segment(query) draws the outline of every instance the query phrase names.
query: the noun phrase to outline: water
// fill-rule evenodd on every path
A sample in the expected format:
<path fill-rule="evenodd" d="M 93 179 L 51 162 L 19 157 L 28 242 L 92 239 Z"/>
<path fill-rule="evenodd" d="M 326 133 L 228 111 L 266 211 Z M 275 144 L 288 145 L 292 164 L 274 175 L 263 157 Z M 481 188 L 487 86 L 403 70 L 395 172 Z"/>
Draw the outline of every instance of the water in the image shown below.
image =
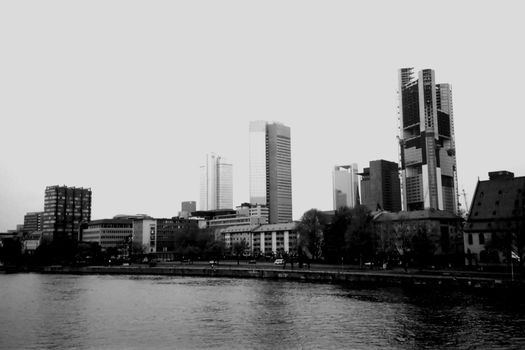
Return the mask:
<path fill-rule="evenodd" d="M 480 348 L 525 349 L 525 304 L 506 297 L 473 295 L 458 292 L 418 291 L 395 288 L 357 289 L 348 286 L 244 279 L 224 279 L 154 276 L 89 276 L 24 274 L 0 275 L 0 349 L 194 349 L 209 348 L 232 349 L 286 349 L 290 348 L 313 349 L 361 349 Z"/>

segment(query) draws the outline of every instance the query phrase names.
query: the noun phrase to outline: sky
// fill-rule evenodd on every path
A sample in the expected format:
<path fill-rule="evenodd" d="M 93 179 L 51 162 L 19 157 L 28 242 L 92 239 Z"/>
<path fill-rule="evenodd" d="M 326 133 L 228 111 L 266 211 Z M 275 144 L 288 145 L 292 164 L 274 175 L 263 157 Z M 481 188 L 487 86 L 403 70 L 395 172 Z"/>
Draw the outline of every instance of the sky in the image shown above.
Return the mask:
<path fill-rule="evenodd" d="M 521 1 L 160 1 L 0 1 L 0 232 L 17 227 L 26 212 L 43 211 L 45 186 L 63 185 L 92 188 L 92 219 L 110 218 L 117 214 L 145 213 L 157 217 L 177 216 L 182 201 L 199 200 L 199 168 L 208 153 L 217 153 L 233 163 L 234 206 L 249 200 L 248 147 L 250 120 L 277 121 L 291 127 L 293 207 L 294 220 L 310 208 L 332 210 L 332 166 L 357 162 L 360 172 L 371 160 L 382 159 L 398 162 L 398 68 L 435 69 L 437 83 L 452 84 L 459 192 L 465 191 L 469 206 L 478 180 L 487 179 L 489 170 L 510 170 L 518 176 L 525 176 L 525 158 L 520 154 L 523 149 L 523 110 L 525 63 L 523 6 Z"/>

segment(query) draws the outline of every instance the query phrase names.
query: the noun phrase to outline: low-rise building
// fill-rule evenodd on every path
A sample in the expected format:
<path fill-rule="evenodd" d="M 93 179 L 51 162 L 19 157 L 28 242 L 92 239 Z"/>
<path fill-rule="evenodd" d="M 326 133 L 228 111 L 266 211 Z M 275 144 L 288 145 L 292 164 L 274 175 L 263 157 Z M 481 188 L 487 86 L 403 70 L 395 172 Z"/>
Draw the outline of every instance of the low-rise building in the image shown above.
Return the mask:
<path fill-rule="evenodd" d="M 232 249 L 235 243 L 245 241 L 250 254 L 255 256 L 262 255 L 275 255 L 282 251 L 288 253 L 297 251 L 297 226 L 295 222 L 289 223 L 270 224 L 258 225 L 247 225 L 231 226 L 220 230 L 220 234 L 224 242 L 227 251 Z"/>
<path fill-rule="evenodd" d="M 417 249 L 415 241 L 419 238 L 415 235 L 423 235 L 419 241 L 421 244 L 421 239 L 427 240 L 430 244 L 426 248 L 431 256 L 428 257 L 432 262 L 444 265 L 451 264 L 457 265 L 462 264 L 463 250 L 463 233 L 462 231 L 463 219 L 459 216 L 451 212 L 432 209 L 425 210 L 392 212 L 383 211 L 374 213 L 373 220 L 377 236 L 379 240 L 378 244 L 392 245 L 401 256 Z"/>
<path fill-rule="evenodd" d="M 478 181 L 464 230 L 465 265 L 502 265 L 509 264 L 511 255 L 520 260 L 525 257 L 525 177 L 514 177 L 513 173 L 506 171 L 489 172 L 489 180 Z"/>
<path fill-rule="evenodd" d="M 139 246 L 144 253 L 151 253 L 156 251 L 157 224 L 157 220 L 150 217 L 139 218 L 133 219 L 132 230 L 133 239 L 133 244 Z"/>
<path fill-rule="evenodd" d="M 105 249 L 110 248 L 126 248 L 130 237 L 133 233 L 133 221 L 129 219 L 103 219 L 101 220 L 95 220 L 87 223 L 87 228 L 82 231 L 82 241 L 87 242 L 92 242 L 100 244 L 101 248 Z"/>
<path fill-rule="evenodd" d="M 36 250 L 40 245 L 42 241 L 42 231 L 33 231 L 33 232 L 29 234 L 24 238 L 22 242 L 23 246 L 23 252 L 24 252 L 31 255 L 35 253 Z"/>

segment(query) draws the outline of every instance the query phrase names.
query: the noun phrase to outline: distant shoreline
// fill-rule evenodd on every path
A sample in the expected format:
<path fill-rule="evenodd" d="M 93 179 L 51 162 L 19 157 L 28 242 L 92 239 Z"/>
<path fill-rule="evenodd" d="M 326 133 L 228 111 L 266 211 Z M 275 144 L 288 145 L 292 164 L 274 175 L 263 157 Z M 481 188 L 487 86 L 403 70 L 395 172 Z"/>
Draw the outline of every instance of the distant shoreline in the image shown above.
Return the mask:
<path fill-rule="evenodd" d="M 515 281 L 505 278 L 484 277 L 477 275 L 459 274 L 437 275 L 418 273 L 409 273 L 374 271 L 336 271 L 332 270 L 318 271 L 299 269 L 292 270 L 279 268 L 263 269 L 255 267 L 242 267 L 214 268 L 202 265 L 193 267 L 172 265 L 153 267 L 138 265 L 130 266 L 91 266 L 81 267 L 59 266 L 27 267 L 19 268 L 3 266 L 3 272 L 8 273 L 16 273 L 31 272 L 49 274 L 66 274 L 89 275 L 101 274 L 118 275 L 154 275 L 233 278 L 250 278 L 297 281 L 324 283 L 341 283 L 378 286 L 412 286 L 455 289 L 476 289 L 481 290 L 492 289 L 514 289 L 525 290 L 525 284 L 523 280 Z"/>

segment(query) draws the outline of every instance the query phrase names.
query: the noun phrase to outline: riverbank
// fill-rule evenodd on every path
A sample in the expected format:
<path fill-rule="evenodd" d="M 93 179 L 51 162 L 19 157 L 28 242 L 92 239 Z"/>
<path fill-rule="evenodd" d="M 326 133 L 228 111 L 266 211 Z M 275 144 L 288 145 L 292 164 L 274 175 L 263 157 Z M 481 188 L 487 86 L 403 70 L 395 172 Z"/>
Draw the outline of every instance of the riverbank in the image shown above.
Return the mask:
<path fill-rule="evenodd" d="M 480 274 L 470 275 L 464 273 L 430 274 L 422 272 L 412 272 L 408 273 L 392 271 L 379 271 L 369 270 L 353 271 L 317 270 L 269 268 L 261 268 L 254 266 L 242 266 L 214 267 L 203 265 L 194 266 L 176 265 L 151 267 L 144 265 L 134 265 L 130 266 L 91 266 L 81 267 L 59 266 L 49 266 L 18 269 L 14 268 L 3 268 L 6 273 L 29 272 L 52 274 L 81 274 L 138 275 L 159 275 L 227 278 L 250 278 L 301 281 L 309 282 L 332 283 L 363 284 L 381 286 L 416 286 L 477 289 L 514 289 L 525 290 L 525 282 L 503 277 L 495 277 L 488 274 L 484 276 Z"/>

